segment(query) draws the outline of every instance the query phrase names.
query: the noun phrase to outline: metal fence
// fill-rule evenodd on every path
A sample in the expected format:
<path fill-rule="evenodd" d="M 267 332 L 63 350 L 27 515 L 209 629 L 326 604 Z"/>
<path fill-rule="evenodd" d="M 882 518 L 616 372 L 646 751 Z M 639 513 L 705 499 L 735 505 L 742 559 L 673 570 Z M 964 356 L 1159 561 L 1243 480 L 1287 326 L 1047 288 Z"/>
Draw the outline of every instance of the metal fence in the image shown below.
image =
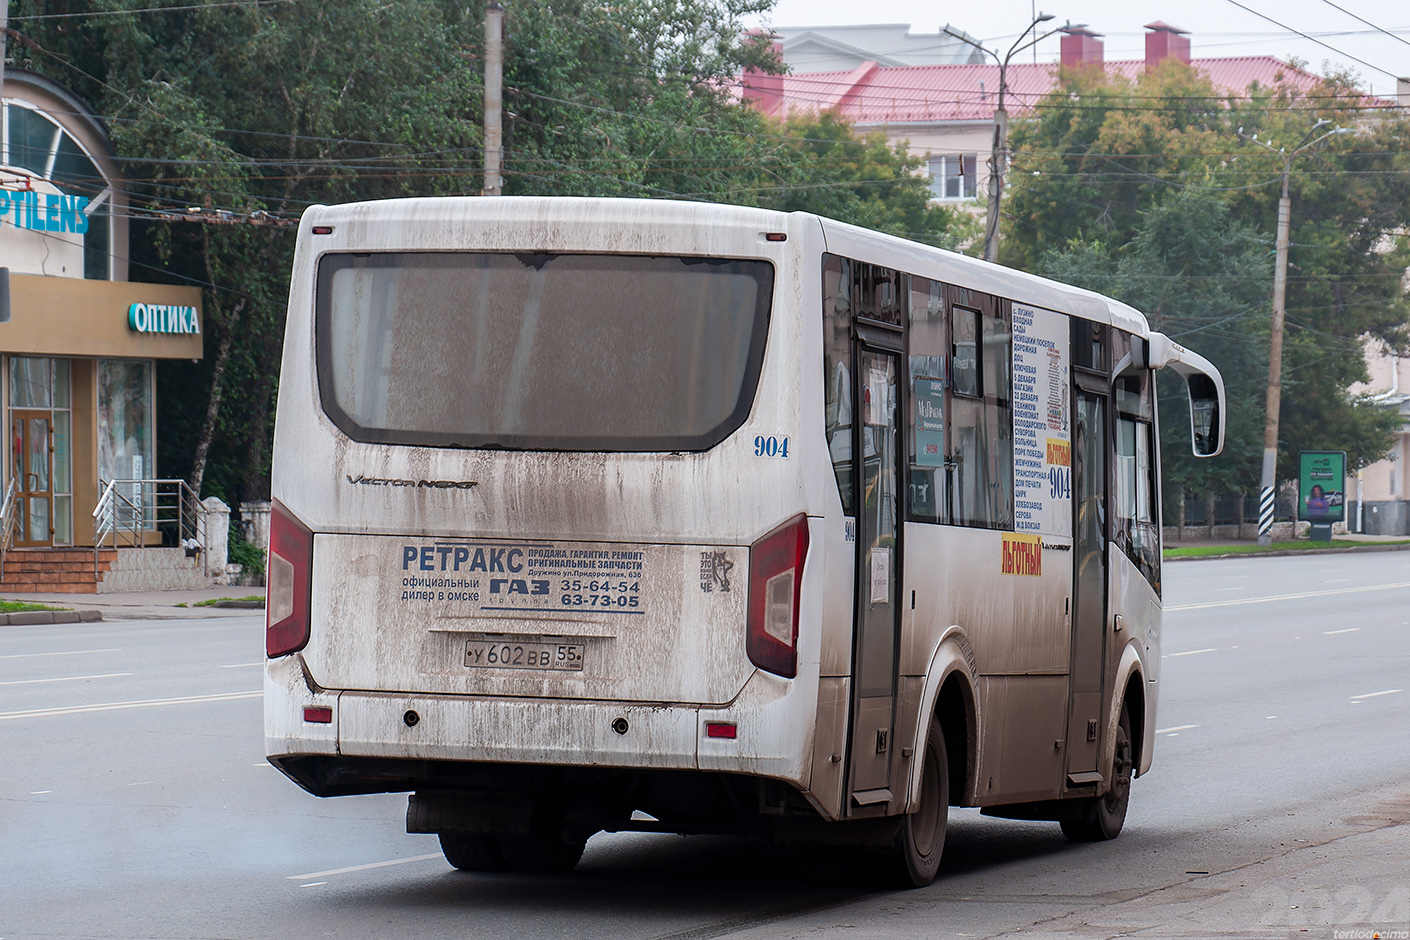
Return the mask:
<path fill-rule="evenodd" d="M 99 550 L 103 547 L 146 547 L 150 532 L 160 533 L 161 543 L 180 546 L 201 559 L 203 567 L 207 566 L 205 511 L 195 491 L 182 479 L 109 480 L 93 513 L 95 535 L 94 562 L 95 578 L 98 574 Z"/>

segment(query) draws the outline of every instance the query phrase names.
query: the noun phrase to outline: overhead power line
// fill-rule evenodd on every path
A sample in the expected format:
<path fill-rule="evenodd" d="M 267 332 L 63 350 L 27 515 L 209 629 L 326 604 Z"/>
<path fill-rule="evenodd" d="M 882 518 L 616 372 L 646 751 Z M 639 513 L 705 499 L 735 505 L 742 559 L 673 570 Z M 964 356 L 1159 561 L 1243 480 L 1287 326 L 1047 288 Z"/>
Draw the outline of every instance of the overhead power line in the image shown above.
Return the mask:
<path fill-rule="evenodd" d="M 1391 31 L 1384 29 L 1330 0 L 1323 0 L 1324 3 L 1345 14 L 1372 28 L 1378 32 L 1386 35 L 1410 47 L 1410 42 Z"/>
<path fill-rule="evenodd" d="M 1310 35 L 1258 11 L 1236 0 L 1226 0 L 1231 4 L 1270 22 L 1303 38 L 1313 42 L 1343 57 L 1372 69 L 1377 72 L 1398 79 L 1397 73 L 1389 71 L 1350 54 Z"/>
<path fill-rule="evenodd" d="M 298 2 L 295 0 L 220 0 L 216 2 L 130 9 L 108 10 L 96 10 L 80 12 L 13 15 L 9 19 L 29 21 L 65 19 L 83 19 L 152 13 L 161 13 L 235 7 L 268 6 L 278 3 Z"/>

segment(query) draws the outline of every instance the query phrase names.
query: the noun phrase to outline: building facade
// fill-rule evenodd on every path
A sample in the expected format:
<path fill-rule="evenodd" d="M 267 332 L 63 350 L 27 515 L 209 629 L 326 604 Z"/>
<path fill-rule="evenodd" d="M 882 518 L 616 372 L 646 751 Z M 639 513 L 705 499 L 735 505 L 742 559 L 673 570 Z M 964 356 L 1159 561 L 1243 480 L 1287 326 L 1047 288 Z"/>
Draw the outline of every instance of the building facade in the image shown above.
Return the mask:
<path fill-rule="evenodd" d="M 1384 459 L 1361 470 L 1357 475 L 1361 504 L 1361 527 L 1366 533 L 1380 535 L 1410 535 L 1410 358 L 1395 355 L 1382 349 L 1371 348 L 1366 351 L 1370 380 L 1367 385 L 1353 387 L 1353 393 L 1368 395 L 1379 406 L 1394 411 L 1400 418 L 1400 428 L 1389 455 Z"/>
<path fill-rule="evenodd" d="M 130 282 L 128 278 L 128 203 L 106 127 L 82 101 L 57 84 L 31 73 L 6 69 L 0 89 L 0 270 L 0 303 L 8 298 L 8 321 L 0 308 L 0 402 L 10 434 L 9 452 L 0 471 L 14 547 L 93 546 L 94 511 L 108 482 L 157 478 L 155 361 L 164 358 L 201 359 L 203 320 L 199 288 Z"/>
<path fill-rule="evenodd" d="M 743 95 L 765 113 L 783 119 L 791 113 L 835 111 L 862 132 L 882 131 L 891 143 L 904 143 L 927 160 L 934 200 L 962 204 L 986 197 L 1000 77 L 1000 68 L 960 41 L 944 35 L 946 41 L 971 50 L 973 56 L 960 61 L 923 63 L 892 53 L 896 34 L 905 35 L 904 27 L 847 27 L 851 51 L 828 58 L 820 54 L 819 30 L 774 28 L 776 52 L 791 72 L 777 76 L 753 72 L 745 74 Z M 1105 61 L 1102 35 L 1082 26 L 1063 31 L 1060 63 L 1011 62 L 1007 69 L 1005 106 L 1011 118 L 1024 115 L 1057 84 L 1059 67 L 1096 67 L 1130 78 L 1173 57 L 1204 72 L 1218 89 L 1242 95 L 1254 81 L 1267 88 L 1281 81 L 1306 91 L 1320 79 L 1270 56 L 1192 58 L 1188 32 L 1159 21 L 1146 24 L 1145 59 Z M 861 45 L 874 36 L 876 49 Z M 826 69 L 813 64 L 831 62 Z"/>

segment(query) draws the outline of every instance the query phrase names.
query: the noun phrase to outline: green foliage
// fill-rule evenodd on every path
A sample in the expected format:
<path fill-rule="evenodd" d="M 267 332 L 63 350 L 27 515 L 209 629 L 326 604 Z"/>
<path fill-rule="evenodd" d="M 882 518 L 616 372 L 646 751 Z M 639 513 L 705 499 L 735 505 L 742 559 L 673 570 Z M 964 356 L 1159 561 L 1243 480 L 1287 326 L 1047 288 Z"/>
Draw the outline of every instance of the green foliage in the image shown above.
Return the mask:
<path fill-rule="evenodd" d="M 1291 477 L 1300 449 L 1345 449 L 1353 466 L 1363 466 L 1385 455 L 1397 417 L 1347 392 L 1366 377 L 1362 346 L 1369 336 L 1406 349 L 1410 308 L 1401 278 L 1410 260 L 1410 123 L 1403 115 L 1360 112 L 1348 78 L 1334 75 L 1306 95 L 1281 81 L 1275 88 L 1250 87 L 1248 96 L 1224 97 L 1196 70 L 1171 60 L 1131 81 L 1087 69 L 1062 73 L 1058 86 L 1012 134 L 1017 151 L 1002 260 L 1111 294 L 1146 312 L 1153 326 L 1210 358 L 1221 370 L 1229 391 L 1228 444 L 1218 460 L 1193 460 L 1189 454 L 1183 387 L 1161 379 L 1167 491 L 1226 492 L 1256 489 L 1261 466 L 1275 231 L 1284 157 L 1240 136 L 1239 129 L 1287 151 L 1337 125 L 1356 132 L 1333 136 L 1295 160 L 1291 175 L 1291 242 L 1283 358 L 1278 476 Z M 1308 134 L 1320 118 L 1334 123 Z"/>
<path fill-rule="evenodd" d="M 264 548 L 246 541 L 241 527 L 237 525 L 230 525 L 227 550 L 229 562 L 241 565 L 247 575 L 264 576 L 266 569 L 266 552 Z"/>
<path fill-rule="evenodd" d="M 759 204 L 786 211 L 806 211 L 945 248 L 976 244 L 983 225 L 977 218 L 955 210 L 930 204 L 929 180 L 923 172 L 924 160 L 910 154 L 905 141 L 891 146 L 880 131 L 858 137 L 847 124 L 832 113 L 791 118 L 780 130 L 784 156 L 772 170 L 781 183 L 776 190 L 760 194 Z"/>
<path fill-rule="evenodd" d="M 1171 193 L 1163 202 L 1139 214 L 1130 240 L 1113 252 L 1100 242 L 1075 242 L 1065 249 L 1049 251 L 1039 259 L 1038 273 L 1107 294 L 1145 312 L 1153 328 L 1209 356 L 1222 371 L 1228 398 L 1225 456 L 1213 461 L 1192 457 L 1189 441 L 1188 397 L 1178 377 L 1161 374 L 1159 386 L 1162 429 L 1162 459 L 1167 491 L 1193 490 L 1236 491 L 1256 485 L 1261 466 L 1261 403 L 1266 375 L 1266 343 L 1229 342 L 1256 333 L 1272 283 L 1272 264 L 1255 233 L 1231 220 L 1228 206 L 1213 194 L 1190 189 Z"/>

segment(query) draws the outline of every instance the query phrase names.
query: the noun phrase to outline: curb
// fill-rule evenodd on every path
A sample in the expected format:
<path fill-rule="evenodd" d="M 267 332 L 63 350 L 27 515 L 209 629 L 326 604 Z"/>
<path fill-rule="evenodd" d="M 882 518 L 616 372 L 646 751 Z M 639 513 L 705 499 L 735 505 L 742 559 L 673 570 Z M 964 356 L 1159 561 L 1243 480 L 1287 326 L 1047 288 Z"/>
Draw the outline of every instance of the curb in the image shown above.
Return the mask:
<path fill-rule="evenodd" d="M 100 622 L 104 619 L 100 610 L 60 610 L 58 611 L 29 611 L 0 614 L 0 625 L 63 624 L 85 622 Z"/>
<path fill-rule="evenodd" d="M 1286 550 L 1259 552 L 1243 552 L 1189 556 L 1176 556 L 1162 559 L 1164 563 L 1246 558 L 1285 557 L 1303 555 L 1328 555 L 1359 554 L 1410 550 L 1410 543 L 1382 545 L 1371 544 L 1353 547 Z"/>

